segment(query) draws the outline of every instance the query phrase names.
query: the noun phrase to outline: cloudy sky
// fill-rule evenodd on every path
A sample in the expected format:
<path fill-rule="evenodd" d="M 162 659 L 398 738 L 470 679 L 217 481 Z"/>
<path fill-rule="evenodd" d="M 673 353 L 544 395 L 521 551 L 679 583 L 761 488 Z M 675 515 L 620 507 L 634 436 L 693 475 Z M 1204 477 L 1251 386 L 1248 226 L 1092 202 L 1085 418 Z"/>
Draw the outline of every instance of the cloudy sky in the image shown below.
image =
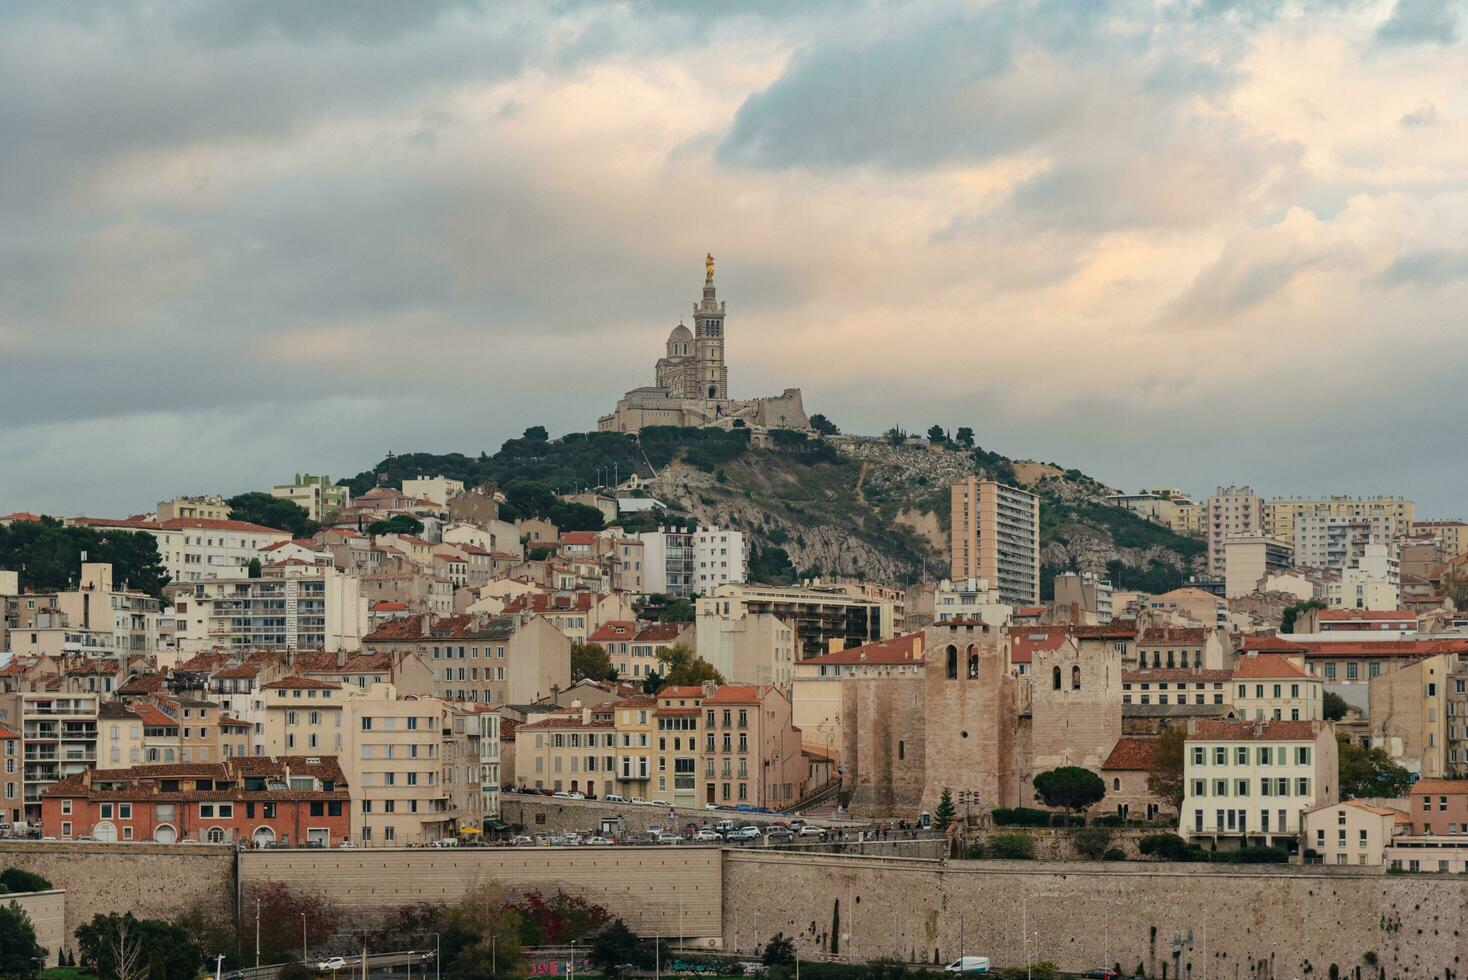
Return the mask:
<path fill-rule="evenodd" d="M 1456 0 L 992 0 L 988 2 L 515 3 L 257 0 L 35 3 L 0 8 L 0 509 L 121 515 L 170 495 L 264 487 L 301 470 L 354 474 L 390 451 L 490 451 L 528 425 L 587 430 L 627 387 L 648 383 L 665 334 L 697 299 L 705 251 L 717 255 L 735 396 L 803 386 L 807 405 L 854 432 L 971 424 L 985 448 L 1080 467 L 1117 486 L 1174 485 L 1199 493 L 1237 480 L 1268 494 L 1400 492 L 1418 499 L 1422 516 L 1468 516 L 1468 454 L 1461 450 L 1468 342 L 1468 11 Z"/>

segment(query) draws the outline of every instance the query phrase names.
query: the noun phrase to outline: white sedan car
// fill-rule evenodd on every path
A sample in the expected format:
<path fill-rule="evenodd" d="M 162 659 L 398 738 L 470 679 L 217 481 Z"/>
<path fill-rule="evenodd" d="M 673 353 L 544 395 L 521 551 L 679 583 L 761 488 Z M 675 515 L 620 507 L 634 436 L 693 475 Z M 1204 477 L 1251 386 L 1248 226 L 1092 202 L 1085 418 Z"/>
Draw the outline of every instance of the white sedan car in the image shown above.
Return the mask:
<path fill-rule="evenodd" d="M 346 960 L 339 955 L 318 963 L 317 966 L 318 971 L 329 971 L 333 972 L 341 970 L 345 968 L 347 964 Z"/>

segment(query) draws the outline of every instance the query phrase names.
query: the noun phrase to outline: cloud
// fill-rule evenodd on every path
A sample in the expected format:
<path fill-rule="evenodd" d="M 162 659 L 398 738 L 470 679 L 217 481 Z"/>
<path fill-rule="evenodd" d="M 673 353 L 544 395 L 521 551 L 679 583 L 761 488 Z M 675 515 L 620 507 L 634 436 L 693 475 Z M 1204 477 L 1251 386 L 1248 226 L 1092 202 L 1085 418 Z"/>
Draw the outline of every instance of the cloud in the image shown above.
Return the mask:
<path fill-rule="evenodd" d="M 1458 38 L 1457 11 L 1462 8 L 1453 0 L 1397 0 L 1390 15 L 1377 29 L 1376 41 L 1383 46 L 1427 44 L 1445 45 L 1453 43 Z"/>
<path fill-rule="evenodd" d="M 297 469 L 356 472 L 389 450 L 487 450 L 528 425 L 584 430 L 630 386 L 649 383 L 664 337 L 697 297 L 705 251 L 718 256 L 733 391 L 750 396 L 801 384 L 808 404 L 853 431 L 973 424 L 985 446 L 1072 463 L 1120 485 L 1250 482 L 1282 492 L 1402 491 L 1449 517 L 1468 465 L 1440 454 L 1432 425 L 1404 428 L 1393 447 L 1363 419 L 1431 417 L 1468 364 L 1459 336 L 1468 205 L 1468 145 L 1447 138 L 1462 81 L 1462 46 L 1385 47 L 1381 3 L 1317 0 L 1062 3 L 1058 0 L 784 2 L 696 7 L 660 0 L 324 5 L 207 0 L 140 6 L 95 2 L 7 5 L 0 22 L 0 419 L 0 508 L 125 513 L 179 492 L 260 488 Z M 1369 434 L 1393 485 L 1339 463 L 1342 428 Z M 1380 381 L 1427 365 L 1440 377 L 1401 391 Z"/>

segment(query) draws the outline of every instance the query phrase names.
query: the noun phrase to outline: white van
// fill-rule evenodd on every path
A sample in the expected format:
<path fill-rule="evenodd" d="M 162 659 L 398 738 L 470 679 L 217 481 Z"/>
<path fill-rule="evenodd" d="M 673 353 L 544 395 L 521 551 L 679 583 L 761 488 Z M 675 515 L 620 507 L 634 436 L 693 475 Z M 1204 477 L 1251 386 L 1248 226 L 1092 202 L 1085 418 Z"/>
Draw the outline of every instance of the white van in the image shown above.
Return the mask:
<path fill-rule="evenodd" d="M 963 956 L 944 968 L 944 973 L 967 974 L 988 974 L 990 970 L 990 958 L 981 956 Z"/>

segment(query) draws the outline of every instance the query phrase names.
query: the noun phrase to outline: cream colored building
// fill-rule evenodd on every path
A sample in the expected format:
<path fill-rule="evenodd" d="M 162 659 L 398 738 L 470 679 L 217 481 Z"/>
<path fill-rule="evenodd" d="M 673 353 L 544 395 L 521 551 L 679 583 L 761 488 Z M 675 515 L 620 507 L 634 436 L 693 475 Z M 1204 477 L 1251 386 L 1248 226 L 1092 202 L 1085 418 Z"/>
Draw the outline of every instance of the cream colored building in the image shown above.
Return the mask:
<path fill-rule="evenodd" d="M 1226 602 L 1213 594 L 1197 588 L 1186 587 L 1149 597 L 1146 601 L 1146 608 L 1155 615 L 1162 614 L 1179 625 L 1197 625 L 1211 628 L 1223 624 L 1227 617 L 1228 607 Z"/>
<path fill-rule="evenodd" d="M 339 760 L 352 792 L 353 837 L 365 846 L 389 846 L 431 842 L 453 834 L 459 821 L 450 790 L 443 778 L 442 758 L 444 709 L 436 698 L 400 698 L 392 685 L 372 685 L 366 692 L 356 692 L 344 701 L 343 725 L 344 745 Z"/>
<path fill-rule="evenodd" d="M 331 514 L 346 508 L 350 501 L 350 491 L 348 487 L 331 483 L 330 476 L 296 473 L 291 484 L 276 485 L 271 488 L 271 496 L 291 501 L 304 509 L 311 520 L 319 522 Z"/>
<path fill-rule="evenodd" d="M 160 502 L 157 506 L 155 512 L 158 521 L 187 520 L 225 521 L 231 517 L 231 508 L 222 497 L 215 495 L 183 497 Z"/>
<path fill-rule="evenodd" d="M 971 476 L 951 485 L 951 581 L 985 579 L 997 590 L 1001 602 L 1014 605 L 1038 604 L 1040 595 L 1039 500 L 1034 494 L 993 481 Z"/>
<path fill-rule="evenodd" d="M 431 688 L 406 692 L 480 704 L 529 704 L 570 686 L 570 640 L 542 617 L 505 616 L 485 618 L 464 614 L 429 622 L 425 616 L 410 616 L 387 621 L 365 638 L 367 650 L 420 654 L 431 670 Z"/>
<path fill-rule="evenodd" d="M 1230 702 L 1237 710 L 1241 720 L 1314 721 L 1323 719 L 1323 681 L 1306 670 L 1303 658 L 1250 651 L 1239 656 L 1234 667 Z"/>
<path fill-rule="evenodd" d="M 442 476 L 420 476 L 415 479 L 403 480 L 401 487 L 404 495 L 412 498 L 427 500 L 441 507 L 447 507 L 449 501 L 465 492 L 465 484 L 461 481 Z"/>
<path fill-rule="evenodd" d="M 1421 657 L 1368 677 L 1368 716 L 1372 747 L 1383 749 L 1392 761 L 1422 778 L 1443 778 L 1463 769 L 1468 760 L 1468 713 L 1460 713 L 1468 704 L 1460 687 L 1466 676 L 1458 666 L 1458 655 L 1449 653 Z"/>
<path fill-rule="evenodd" d="M 1412 528 L 1415 509 L 1413 502 L 1399 497 L 1382 496 L 1363 498 L 1344 496 L 1331 496 L 1323 498 L 1274 498 L 1268 501 L 1263 510 L 1263 533 L 1293 544 L 1297 542 L 1302 530 L 1306 530 L 1307 536 L 1336 522 L 1365 521 L 1374 540 L 1389 542 Z M 1306 554 L 1314 554 L 1307 542 L 1307 547 L 1296 549 Z M 1302 554 L 1301 562 L 1321 567 L 1318 562 L 1306 562 Z"/>
<path fill-rule="evenodd" d="M 957 619 L 974 619 L 981 620 L 997 628 L 1007 623 L 1013 613 L 1013 605 L 1002 602 L 996 589 L 991 588 L 989 580 L 971 578 L 957 581 L 943 578 L 937 585 L 933 593 L 933 620 L 939 622 Z M 1110 594 L 1108 586 L 1106 607 L 1110 608 Z"/>
<path fill-rule="evenodd" d="M 589 706 L 517 727 L 517 777 L 523 785 L 600 796 L 616 792 L 617 778 L 616 748 L 617 736 L 614 723 L 606 713 L 598 717 Z"/>
<path fill-rule="evenodd" d="M 1220 487 L 1206 502 L 1205 528 L 1208 545 L 1208 572 L 1214 578 L 1223 578 L 1226 573 L 1224 541 L 1233 537 L 1258 537 L 1264 533 L 1264 501 L 1247 486 Z M 1292 535 L 1281 540 L 1293 541 Z"/>
<path fill-rule="evenodd" d="M 1412 526 L 1413 532 L 1437 541 L 1443 552 L 1444 556 L 1449 558 L 1468 553 L 1468 523 L 1457 520 L 1430 520 L 1428 521 L 1413 521 Z"/>
<path fill-rule="evenodd" d="M 706 693 L 703 688 L 687 686 L 668 686 L 659 691 L 656 713 L 657 739 L 657 765 L 650 799 L 682 807 L 704 806 L 706 793 L 704 778 L 704 756 L 701 741 L 704 730 L 702 708 Z"/>
<path fill-rule="evenodd" d="M 99 706 L 97 749 L 97 767 L 105 769 L 122 769 L 144 764 L 143 720 L 120 701 L 107 701 Z"/>
<path fill-rule="evenodd" d="M 1296 842 L 1304 812 L 1338 800 L 1338 752 L 1333 726 L 1323 721 L 1272 721 L 1258 722 L 1200 721 L 1194 725 L 1185 744 L 1184 773 L 1185 792 L 1178 833 L 1193 842 L 1212 840 L 1234 844 L 1259 842 L 1289 846 Z"/>
<path fill-rule="evenodd" d="M 657 732 L 656 711 L 659 700 L 653 695 L 639 695 L 617 701 L 611 707 L 616 744 L 615 769 L 615 792 L 627 799 L 640 798 L 649 799 L 657 761 L 656 742 Z"/>
<path fill-rule="evenodd" d="M 265 706 L 262 738 L 266 755 L 342 755 L 346 743 L 343 728 L 346 693 L 339 684 L 298 676 L 291 676 L 261 685 L 261 693 Z"/>
<path fill-rule="evenodd" d="M 1304 848 L 1315 852 L 1323 865 L 1379 866 L 1384 863 L 1384 853 L 1395 837 L 1410 831 L 1410 817 L 1403 810 L 1373 805 L 1356 799 L 1320 806 L 1305 813 L 1303 830 Z"/>
<path fill-rule="evenodd" d="M 846 587 L 818 585 L 788 587 L 730 583 L 716 588 L 711 595 L 699 597 L 695 603 L 697 622 L 713 624 L 716 619 L 737 620 L 748 614 L 770 614 L 791 625 L 795 632 L 796 658 L 810 657 L 895 636 L 900 603 L 892 598 L 878 598 L 855 594 Z"/>
<path fill-rule="evenodd" d="M 1233 536 L 1223 541 L 1225 590 L 1228 599 L 1255 593 L 1260 581 L 1268 575 L 1290 568 L 1294 563 L 1294 551 L 1292 546 L 1283 540 L 1262 536 Z"/>
<path fill-rule="evenodd" d="M 788 621 L 767 613 L 747 613 L 738 617 L 727 617 L 709 611 L 718 604 L 700 602 L 696 628 L 698 655 L 713 666 L 728 682 L 742 684 L 775 685 L 788 691 L 793 681 L 796 658 L 795 631 Z"/>
<path fill-rule="evenodd" d="M 359 649 L 368 624 L 368 600 L 361 595 L 358 579 L 329 566 L 288 561 L 266 566 L 260 579 L 242 575 L 168 586 L 174 601 L 177 649 L 184 654 L 215 648 L 237 651 L 268 649 L 321 650 L 330 652 Z"/>
<path fill-rule="evenodd" d="M 1106 502 L 1131 511 L 1153 522 L 1167 527 L 1177 533 L 1193 536 L 1202 536 L 1206 522 L 1207 508 L 1190 498 L 1180 490 L 1168 488 L 1142 490 L 1136 494 L 1114 494 L 1105 498 Z"/>
<path fill-rule="evenodd" d="M 150 534 L 155 540 L 160 559 L 174 585 L 224 578 L 244 577 L 250 563 L 266 547 L 291 540 L 290 532 L 239 521 L 189 518 L 154 521 L 134 519 L 114 520 L 81 517 L 74 519 L 71 523 L 103 529 L 124 530 Z"/>

